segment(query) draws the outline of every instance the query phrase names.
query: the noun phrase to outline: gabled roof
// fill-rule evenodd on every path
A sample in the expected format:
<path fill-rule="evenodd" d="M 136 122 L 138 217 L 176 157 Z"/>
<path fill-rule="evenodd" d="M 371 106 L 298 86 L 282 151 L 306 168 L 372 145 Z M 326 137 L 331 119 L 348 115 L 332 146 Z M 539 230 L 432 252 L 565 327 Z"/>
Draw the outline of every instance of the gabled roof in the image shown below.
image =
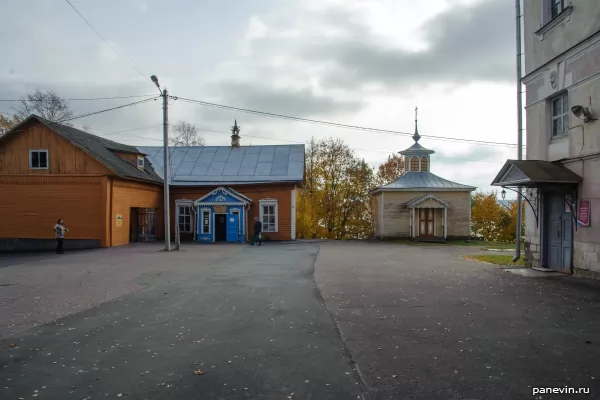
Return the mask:
<path fill-rule="evenodd" d="M 170 184 L 180 186 L 244 185 L 262 183 L 291 182 L 302 182 L 304 177 L 304 145 L 266 145 L 264 146 L 243 146 L 239 147 L 223 146 L 207 146 L 169 147 L 170 165 Z M 163 176 L 164 152 L 162 147 L 150 147 L 144 146 L 137 148 L 148 156 L 158 175 Z"/>
<path fill-rule="evenodd" d="M 545 185 L 570 184 L 577 184 L 582 182 L 584 179 L 572 171 L 564 167 L 548 161 L 540 160 L 507 160 L 496 177 L 491 184 L 492 186 L 537 187 Z"/>
<path fill-rule="evenodd" d="M 476 187 L 464 185 L 444 179 L 428 171 L 424 172 L 409 171 L 391 183 L 377 188 L 371 192 L 373 194 L 382 191 L 425 191 L 429 190 L 434 191 L 472 191 L 476 190 Z"/>
<path fill-rule="evenodd" d="M 438 203 L 442 206 L 448 208 L 452 207 L 449 203 L 432 194 L 426 194 L 421 196 L 420 196 L 409 201 L 409 202 L 405 203 L 405 207 L 408 208 L 414 208 L 426 201 L 431 200 Z"/>
<path fill-rule="evenodd" d="M 36 121 L 44 125 L 69 142 L 84 151 L 115 173 L 121 177 L 148 181 L 156 183 L 162 183 L 162 179 L 155 173 L 150 163 L 146 159 L 144 171 L 139 170 L 137 167 L 129 163 L 113 153 L 113 151 L 137 154 L 141 154 L 135 147 L 122 144 L 90 134 L 81 130 L 45 119 L 36 115 L 31 115 L 15 127 L 10 131 L 0 138 L 0 141 L 5 140 L 9 137 L 18 133 L 22 126 L 32 121 Z"/>
<path fill-rule="evenodd" d="M 218 187 L 209 193 L 193 202 L 196 205 L 227 205 L 231 202 L 228 202 L 226 197 L 222 196 L 223 195 L 229 196 L 240 203 L 244 204 L 248 204 L 252 203 L 252 200 L 244 195 L 230 188 L 226 187 Z M 207 200 L 215 196 L 217 196 L 214 201 L 207 202 Z M 221 200 L 220 197 L 224 197 Z"/>

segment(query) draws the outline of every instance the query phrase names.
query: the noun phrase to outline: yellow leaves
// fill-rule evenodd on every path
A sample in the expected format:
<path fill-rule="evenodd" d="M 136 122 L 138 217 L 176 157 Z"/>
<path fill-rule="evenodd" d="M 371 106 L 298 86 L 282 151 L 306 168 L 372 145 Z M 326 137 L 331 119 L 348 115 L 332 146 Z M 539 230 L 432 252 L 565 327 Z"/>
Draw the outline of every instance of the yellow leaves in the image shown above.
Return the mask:
<path fill-rule="evenodd" d="M 321 238 L 342 239 L 371 237 L 372 231 L 372 217 L 369 190 L 373 185 L 373 171 L 364 160 L 358 158 L 350 148 L 341 139 L 324 139 L 317 142 L 311 141 L 306 153 L 306 183 L 298 201 L 297 228 L 298 238 Z"/>
<path fill-rule="evenodd" d="M 497 192 L 486 194 L 478 192 L 472 196 L 472 232 L 474 236 L 482 237 L 487 241 L 511 242 L 516 240 L 516 215 L 517 205 L 516 200 L 511 206 L 511 211 L 500 204 L 497 199 Z M 524 219 L 523 221 L 523 230 L 524 228 Z"/>

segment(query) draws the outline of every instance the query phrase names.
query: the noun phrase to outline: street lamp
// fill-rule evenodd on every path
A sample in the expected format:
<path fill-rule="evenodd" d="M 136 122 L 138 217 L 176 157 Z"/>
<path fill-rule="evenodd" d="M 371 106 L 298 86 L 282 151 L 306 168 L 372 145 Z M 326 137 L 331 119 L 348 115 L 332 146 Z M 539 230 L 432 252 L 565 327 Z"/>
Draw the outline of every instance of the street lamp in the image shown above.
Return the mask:
<path fill-rule="evenodd" d="M 506 191 L 503 187 L 503 190 L 501 192 L 501 196 L 503 200 L 505 199 L 506 195 Z"/>
<path fill-rule="evenodd" d="M 164 216 L 165 238 L 165 251 L 171 251 L 170 234 L 170 212 L 169 189 L 169 150 L 168 145 L 169 141 L 168 134 L 168 93 L 166 88 L 161 91 L 158 79 L 156 75 L 152 75 L 151 79 L 157 87 L 163 98 L 163 139 L 164 161 L 163 173 L 164 189 Z"/>

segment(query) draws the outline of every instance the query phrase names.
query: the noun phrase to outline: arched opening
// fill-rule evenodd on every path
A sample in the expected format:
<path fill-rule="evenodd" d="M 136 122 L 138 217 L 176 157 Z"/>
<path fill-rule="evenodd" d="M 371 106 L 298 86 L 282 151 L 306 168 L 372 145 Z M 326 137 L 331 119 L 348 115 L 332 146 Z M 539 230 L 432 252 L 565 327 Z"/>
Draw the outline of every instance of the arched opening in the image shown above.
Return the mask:
<path fill-rule="evenodd" d="M 429 166 L 428 165 L 428 159 L 426 156 L 422 156 L 421 159 L 421 171 L 425 172 L 428 171 Z"/>
<path fill-rule="evenodd" d="M 419 159 L 417 156 L 413 156 L 411 159 L 410 164 L 410 171 L 417 172 L 419 171 Z"/>

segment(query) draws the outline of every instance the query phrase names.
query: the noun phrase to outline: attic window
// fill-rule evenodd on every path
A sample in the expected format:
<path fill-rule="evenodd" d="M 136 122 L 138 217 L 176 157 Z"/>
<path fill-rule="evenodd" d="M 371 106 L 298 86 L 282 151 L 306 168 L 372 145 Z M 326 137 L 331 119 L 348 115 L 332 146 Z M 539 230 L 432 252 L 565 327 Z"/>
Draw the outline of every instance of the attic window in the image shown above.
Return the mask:
<path fill-rule="evenodd" d="M 144 157 L 142 156 L 138 156 L 137 159 L 137 165 L 138 169 L 144 170 Z"/>
<path fill-rule="evenodd" d="M 30 169 L 48 169 L 48 150 L 29 150 L 29 163 Z"/>

